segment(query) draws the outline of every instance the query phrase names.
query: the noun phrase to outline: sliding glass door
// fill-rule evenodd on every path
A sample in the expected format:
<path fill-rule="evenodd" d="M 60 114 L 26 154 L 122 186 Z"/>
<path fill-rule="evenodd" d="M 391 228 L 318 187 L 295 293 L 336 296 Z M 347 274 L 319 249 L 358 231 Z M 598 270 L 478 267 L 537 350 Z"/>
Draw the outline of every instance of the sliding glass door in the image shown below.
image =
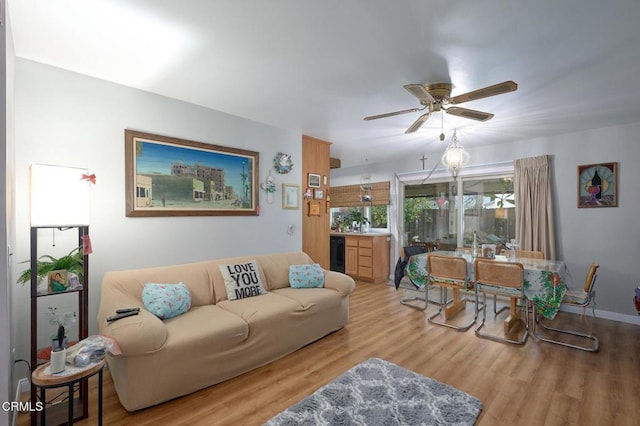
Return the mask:
<path fill-rule="evenodd" d="M 476 231 L 479 244 L 485 243 L 496 244 L 498 252 L 515 236 L 515 203 L 513 191 L 512 175 L 503 175 L 499 176 L 489 176 L 460 178 L 454 182 L 444 182 L 405 184 L 403 208 L 404 214 L 404 239 L 407 244 L 418 241 L 432 243 L 443 250 L 453 250 L 457 247 L 471 247 L 474 233 Z"/>

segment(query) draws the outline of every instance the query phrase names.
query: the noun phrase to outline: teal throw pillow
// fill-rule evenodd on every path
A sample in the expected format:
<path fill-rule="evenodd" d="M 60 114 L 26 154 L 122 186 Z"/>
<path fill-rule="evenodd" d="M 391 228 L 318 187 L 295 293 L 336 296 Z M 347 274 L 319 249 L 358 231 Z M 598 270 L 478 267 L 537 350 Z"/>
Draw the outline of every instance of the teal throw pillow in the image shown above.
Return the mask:
<path fill-rule="evenodd" d="M 324 272 L 319 264 L 304 264 L 302 265 L 291 265 L 289 271 L 289 280 L 291 288 L 319 288 L 324 286 Z"/>
<path fill-rule="evenodd" d="M 187 312 L 191 306 L 191 295 L 189 289 L 183 283 L 171 284 L 147 283 L 144 287 L 142 293 L 142 299 L 145 309 L 162 319 L 172 318 Z"/>

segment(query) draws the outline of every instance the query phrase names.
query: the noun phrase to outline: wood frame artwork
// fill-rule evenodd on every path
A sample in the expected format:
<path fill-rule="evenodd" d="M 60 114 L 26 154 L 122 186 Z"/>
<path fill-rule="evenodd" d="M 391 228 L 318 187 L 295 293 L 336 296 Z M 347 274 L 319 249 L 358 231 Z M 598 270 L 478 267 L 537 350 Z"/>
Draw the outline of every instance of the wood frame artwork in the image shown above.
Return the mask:
<path fill-rule="evenodd" d="M 209 144 L 129 130 L 125 130 L 125 155 L 126 217 L 188 216 L 243 215 L 258 215 L 259 186 L 258 181 L 259 153 L 252 151 Z"/>
<path fill-rule="evenodd" d="M 602 163 L 583 165 L 577 166 L 578 198 L 578 208 L 605 207 L 618 207 L 617 162 Z"/>
<path fill-rule="evenodd" d="M 308 173 L 308 187 L 315 188 L 320 188 L 321 186 L 321 178 L 320 174 Z"/>
<path fill-rule="evenodd" d="M 322 204 L 318 201 L 311 201 L 307 204 L 309 204 L 309 210 L 308 215 L 311 216 L 320 216 L 320 204 Z"/>

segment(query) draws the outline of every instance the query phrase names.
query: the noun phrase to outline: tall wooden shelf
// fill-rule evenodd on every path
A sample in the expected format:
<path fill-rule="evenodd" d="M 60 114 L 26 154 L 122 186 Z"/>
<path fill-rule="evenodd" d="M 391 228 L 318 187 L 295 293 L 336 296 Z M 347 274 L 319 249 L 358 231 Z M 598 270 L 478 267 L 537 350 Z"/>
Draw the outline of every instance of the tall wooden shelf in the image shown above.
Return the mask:
<path fill-rule="evenodd" d="M 78 340 L 88 338 L 88 255 L 83 255 L 83 280 L 79 289 L 45 294 L 38 294 L 37 261 L 39 257 L 38 250 L 38 231 L 42 229 L 78 229 L 78 247 L 83 251 L 83 237 L 89 235 L 89 226 L 70 226 L 66 227 L 48 226 L 46 227 L 31 227 L 30 240 L 31 298 L 30 308 L 31 312 L 31 364 L 32 373 L 38 366 L 38 304 L 41 298 L 54 297 L 65 294 L 77 293 L 78 301 Z M 88 418 L 88 382 L 83 380 L 80 384 L 78 395 L 74 404 L 74 420 Z M 66 422 L 66 404 L 59 404 L 47 410 L 47 424 L 59 424 Z M 37 401 L 36 386 L 31 385 L 31 397 L 32 407 Z M 39 420 L 39 413 L 32 411 L 31 416 L 31 425 L 37 425 Z"/>

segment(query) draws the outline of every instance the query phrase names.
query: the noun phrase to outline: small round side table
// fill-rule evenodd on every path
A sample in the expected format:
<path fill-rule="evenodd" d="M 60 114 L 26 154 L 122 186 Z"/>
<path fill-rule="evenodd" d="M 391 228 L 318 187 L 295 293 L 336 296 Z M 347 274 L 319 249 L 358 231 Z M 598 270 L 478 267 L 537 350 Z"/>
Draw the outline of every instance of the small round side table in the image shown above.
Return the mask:
<path fill-rule="evenodd" d="M 40 398 L 43 403 L 46 401 L 45 396 L 45 389 L 68 386 L 68 424 L 73 425 L 74 385 L 97 374 L 99 378 L 98 391 L 98 424 L 102 426 L 102 392 L 104 359 L 97 362 L 93 363 L 86 367 L 78 367 L 67 365 L 63 372 L 54 374 L 49 373 L 49 369 L 50 363 L 43 364 L 34 370 L 32 374 L 32 384 L 40 389 Z M 46 405 L 40 413 L 41 419 L 40 425 L 44 426 L 46 422 Z"/>

